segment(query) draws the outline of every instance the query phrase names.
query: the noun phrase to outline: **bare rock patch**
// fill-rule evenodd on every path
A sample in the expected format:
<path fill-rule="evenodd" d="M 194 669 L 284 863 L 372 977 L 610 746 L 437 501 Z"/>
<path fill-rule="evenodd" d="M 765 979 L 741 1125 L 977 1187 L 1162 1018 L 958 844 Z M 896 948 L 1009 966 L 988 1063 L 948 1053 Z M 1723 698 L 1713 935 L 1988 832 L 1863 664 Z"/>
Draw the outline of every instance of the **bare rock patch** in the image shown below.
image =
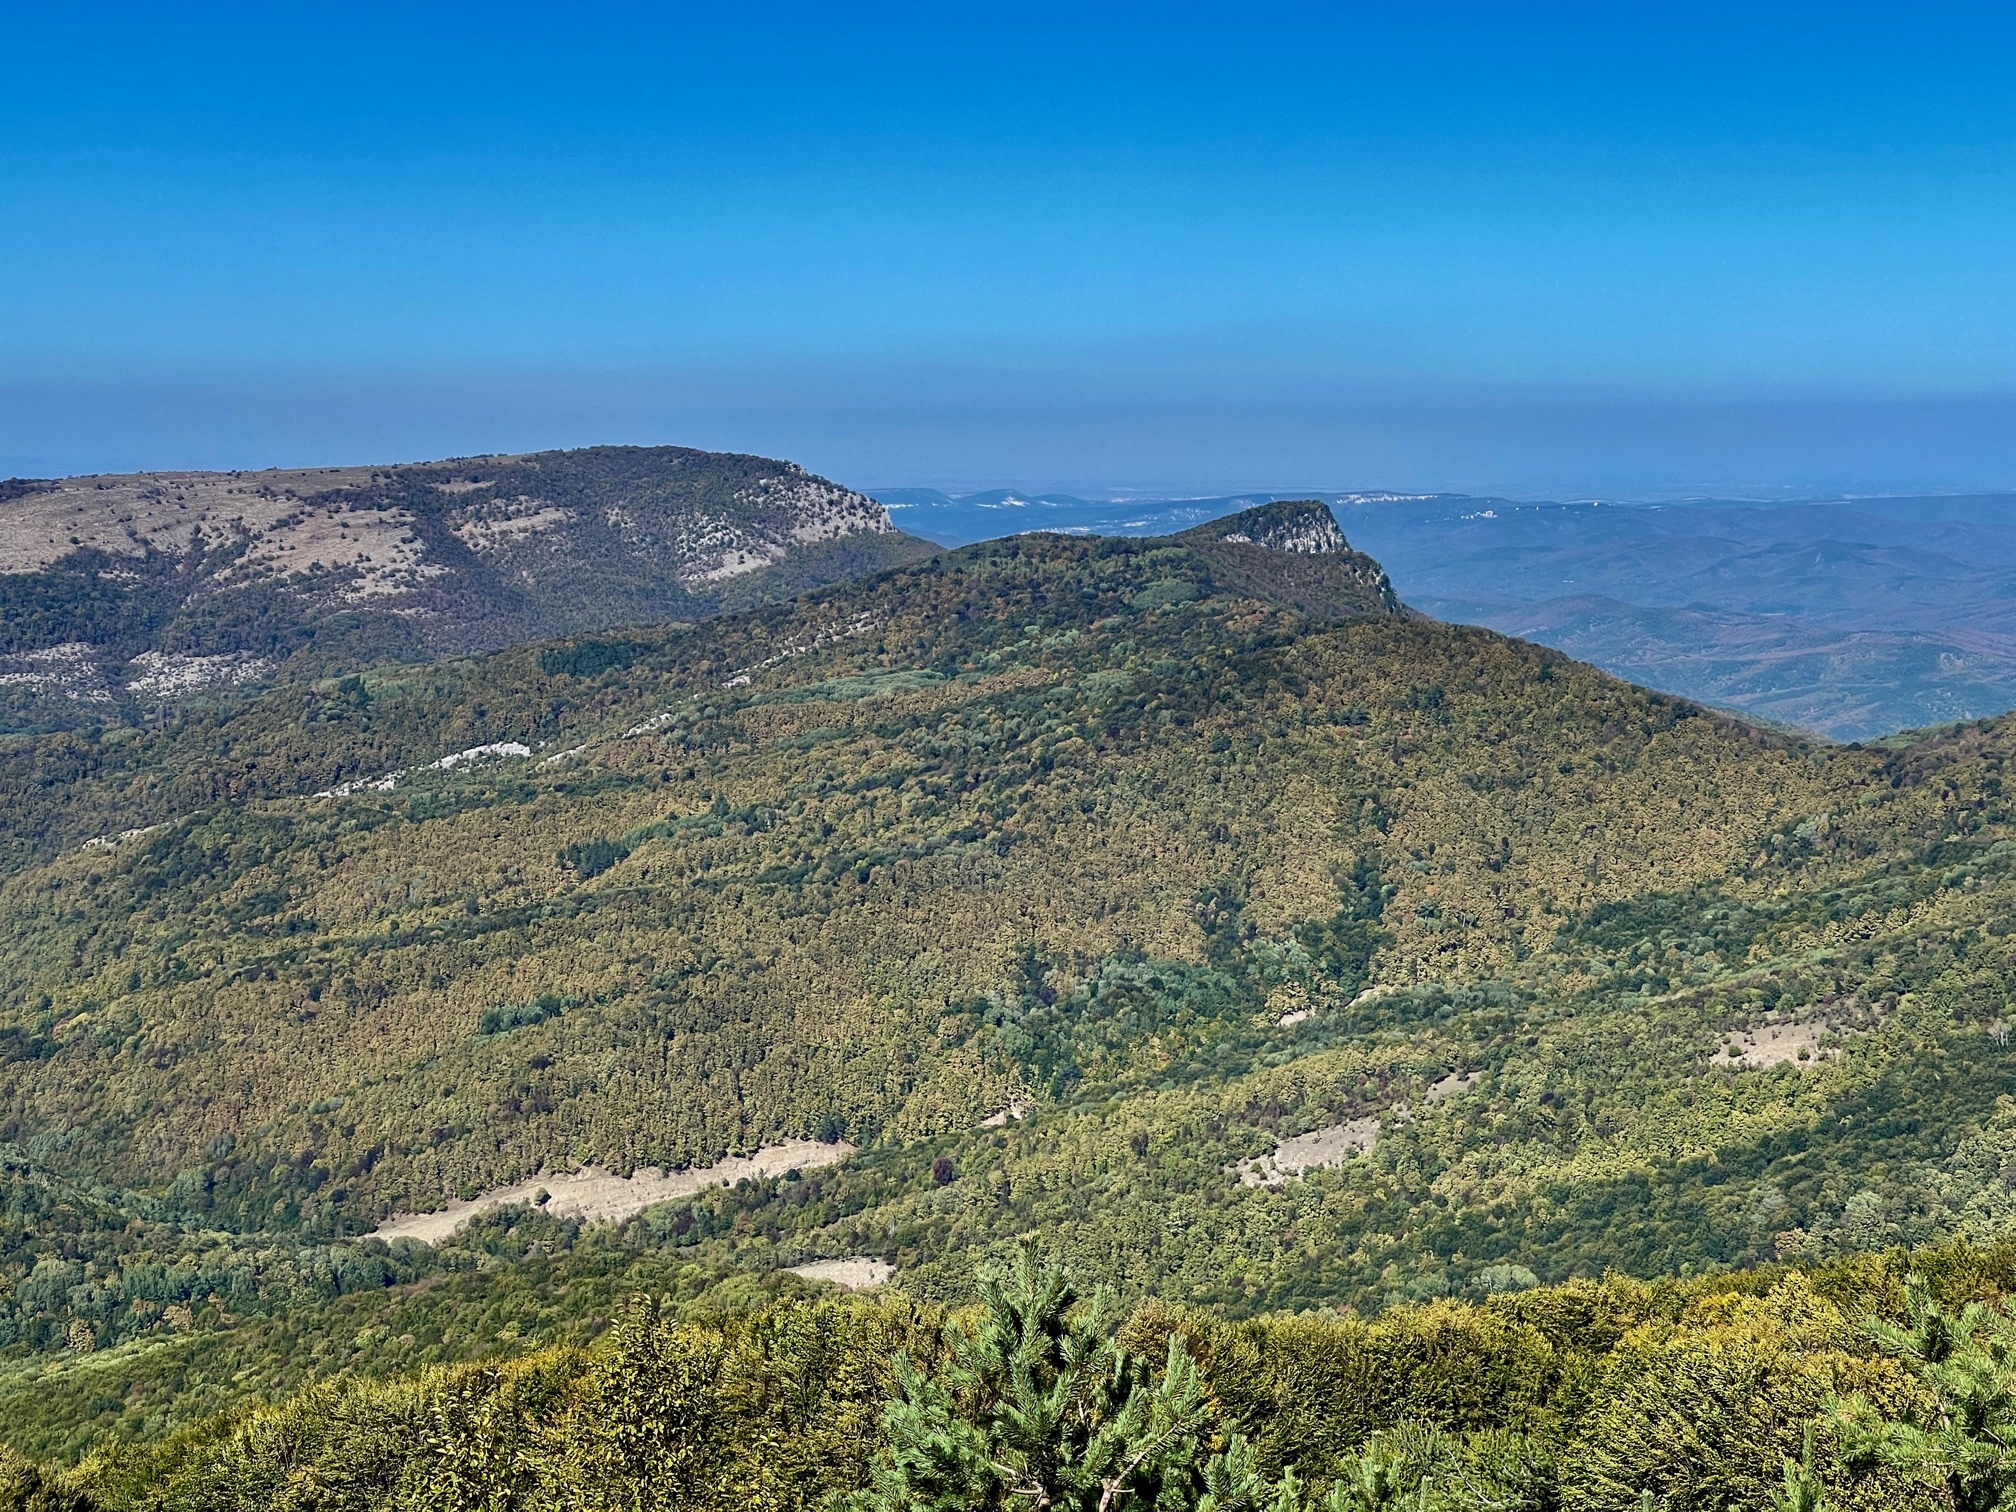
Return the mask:
<path fill-rule="evenodd" d="M 1877 1015 L 1855 1011 L 1852 1004 L 1832 1010 L 1810 1013 L 1783 1020 L 1754 1023 L 1747 1029 L 1724 1030 L 1721 1043 L 1708 1064 L 1733 1069 L 1766 1069 L 1786 1063 L 1813 1067 L 1841 1053 L 1843 1036 L 1868 1031 L 1877 1021 Z"/>
<path fill-rule="evenodd" d="M 982 1120 L 980 1126 L 985 1128 L 1002 1127 L 1013 1121 L 1019 1121 L 1025 1117 L 1029 1110 L 1029 1103 L 1022 1097 L 1012 1098 L 1006 1106 Z"/>
<path fill-rule="evenodd" d="M 487 1192 L 470 1201 L 452 1201 L 436 1213 L 393 1216 L 373 1232 L 379 1239 L 414 1238 L 431 1245 L 440 1243 L 477 1215 L 508 1205 L 537 1202 L 542 1191 L 547 1194 L 542 1206 L 554 1216 L 592 1222 L 617 1222 L 658 1203 L 692 1195 L 710 1186 L 731 1186 L 739 1180 L 780 1176 L 792 1170 L 833 1166 L 855 1153 L 856 1147 L 844 1141 L 830 1144 L 794 1139 L 760 1149 L 748 1156 L 729 1156 L 708 1167 L 667 1172 L 655 1167 L 641 1168 L 627 1179 L 592 1166 L 573 1173 L 545 1175 Z"/>
<path fill-rule="evenodd" d="M 1250 1158 L 1234 1165 L 1244 1186 L 1278 1186 L 1313 1169 L 1338 1166 L 1375 1148 L 1380 1130 L 1380 1118 L 1375 1114 L 1316 1130 L 1281 1141 L 1271 1154 Z"/>
<path fill-rule="evenodd" d="M 1482 1081 L 1482 1071 L 1461 1072 L 1455 1070 L 1429 1086 L 1424 1096 L 1424 1102 L 1433 1105 L 1455 1095 L 1472 1090 Z"/>
<path fill-rule="evenodd" d="M 828 1282 L 848 1291 L 869 1290 L 883 1285 L 893 1278 L 895 1267 L 887 1262 L 876 1258 L 856 1256 L 818 1261 L 787 1268 L 789 1273 L 811 1280 Z"/>

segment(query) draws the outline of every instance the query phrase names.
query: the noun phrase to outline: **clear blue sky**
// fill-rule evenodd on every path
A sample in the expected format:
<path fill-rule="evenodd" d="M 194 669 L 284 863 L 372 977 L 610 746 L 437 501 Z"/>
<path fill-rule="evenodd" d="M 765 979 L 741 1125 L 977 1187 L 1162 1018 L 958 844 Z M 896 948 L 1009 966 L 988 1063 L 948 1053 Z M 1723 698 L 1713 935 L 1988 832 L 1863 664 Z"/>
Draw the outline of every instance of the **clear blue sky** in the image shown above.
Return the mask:
<path fill-rule="evenodd" d="M 1626 492 L 1695 487 L 2016 487 L 2016 16 L 2006 5 L 765 6 L 49 6 L 5 3 L 0 23 L 0 471 L 374 459 L 613 440 L 670 441 L 786 453 L 852 482 L 1158 488 L 1411 486 Z"/>

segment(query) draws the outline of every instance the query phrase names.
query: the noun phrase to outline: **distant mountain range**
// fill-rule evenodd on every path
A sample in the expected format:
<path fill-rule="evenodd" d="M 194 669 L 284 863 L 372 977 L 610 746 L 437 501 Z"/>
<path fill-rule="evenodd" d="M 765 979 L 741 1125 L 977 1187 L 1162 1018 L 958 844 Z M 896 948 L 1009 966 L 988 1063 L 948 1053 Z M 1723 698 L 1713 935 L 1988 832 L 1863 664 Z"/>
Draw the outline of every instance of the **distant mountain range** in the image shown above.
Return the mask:
<path fill-rule="evenodd" d="M 1486 497 L 1300 491 L 1336 506 L 1350 539 L 1385 563 L 1403 600 L 1436 617 L 1481 625 L 1549 644 L 1634 681 L 1842 740 L 1868 740 L 1906 729 L 1991 715 L 2016 707 L 2016 495 L 1936 496 L 1768 505 L 1716 500 L 1657 506 L 1518 502 Z M 1163 533 L 1283 495 L 1107 501 L 1000 491 L 955 496 L 902 488 L 878 494 L 908 530 L 949 544 L 1030 528 L 1106 534 Z"/>
<path fill-rule="evenodd" d="M 1174 534 L 1257 505 L 1297 496 L 1331 504 L 1351 541 L 1386 564 L 1400 598 L 1427 614 L 1541 641 L 1634 682 L 1849 742 L 2016 709 L 2016 495 L 1865 499 L 1787 505 L 1716 501 L 1644 506 L 1367 491 L 1100 500 L 1059 493 L 883 489 L 873 499 L 784 461 L 679 448 L 601 447 L 415 464 L 239 473 L 164 473 L 0 482 L 0 734 L 117 724 L 228 690 L 492 649 L 544 637 L 707 617 L 929 554 L 932 549 L 1034 531 L 1126 536 Z"/>
<path fill-rule="evenodd" d="M 692 618 L 761 602 L 927 553 L 932 548 L 897 531 L 882 505 L 787 462 L 679 448 L 598 447 L 572 451 L 415 464 L 233 473 L 159 473 L 0 482 L 0 731 L 47 730 L 102 722 L 214 690 L 494 648 L 538 637 Z"/>
<path fill-rule="evenodd" d="M 1075 534 L 1125 535 L 1168 534 L 1257 505 L 1284 499 L 1318 499 L 1334 503 L 1345 496 L 1306 491 L 1292 494 L 1270 493 L 1189 499 L 1160 498 L 1138 501 L 1091 500 L 1063 493 L 1027 494 L 1006 488 L 953 495 L 929 488 L 876 489 L 873 496 L 912 532 L 953 547 L 1007 535 L 1043 530 Z"/>

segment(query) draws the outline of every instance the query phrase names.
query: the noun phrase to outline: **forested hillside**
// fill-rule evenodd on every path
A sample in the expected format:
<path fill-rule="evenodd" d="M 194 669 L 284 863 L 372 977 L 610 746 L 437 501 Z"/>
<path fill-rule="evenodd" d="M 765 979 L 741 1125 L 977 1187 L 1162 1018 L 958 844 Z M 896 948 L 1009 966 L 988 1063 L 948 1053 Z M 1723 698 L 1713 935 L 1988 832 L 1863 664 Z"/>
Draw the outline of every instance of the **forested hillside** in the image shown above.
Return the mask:
<path fill-rule="evenodd" d="M 0 482 L 0 732 L 141 723 L 151 712 L 238 689 L 625 625 L 705 616 L 926 554 L 932 548 L 895 530 L 881 505 L 782 461 L 677 448 L 602 447 L 418 464 L 222 473 L 165 473 Z"/>
<path fill-rule="evenodd" d="M 163 1441 L 231 1408 L 328 1381 L 522 1354 L 522 1367 L 387 1388 L 408 1412 L 495 1411 L 494 1390 L 573 1393 L 601 1367 L 555 1349 L 590 1342 L 640 1289 L 700 1310 L 730 1352 L 751 1306 L 805 1289 L 777 1272 L 828 1260 L 889 1267 L 901 1304 L 819 1314 L 819 1327 L 916 1328 L 1032 1235 L 1130 1306 L 1188 1307 L 1199 1331 L 1310 1307 L 1493 1327 L 1529 1305 L 1616 1311 L 1598 1355 L 1658 1319 L 1595 1278 L 1696 1276 L 1794 1262 L 1880 1288 L 1823 1324 L 1782 1273 L 1659 1293 L 1728 1348 L 1820 1349 L 1872 1361 L 1860 1313 L 1904 1304 L 1846 1256 L 2005 1231 L 2016 1142 L 2016 1064 L 2006 1050 L 2016 838 L 2000 772 L 2013 732 L 1989 721 L 1874 750 L 1769 735 L 1519 642 L 1410 615 L 1320 505 L 1274 505 L 1168 539 L 1026 537 L 975 546 L 704 623 L 598 635 L 276 688 L 244 703 L 15 742 L 0 753 L 0 1141 L 0 1413 L 17 1448 L 58 1459 L 112 1440 Z M 831 1151 L 785 1171 L 704 1187 L 600 1226 L 561 1211 L 572 1172 L 693 1168 L 797 1139 Z M 376 1226 L 517 1183 L 524 1197 L 431 1247 Z M 1590 1356 L 1523 1422 L 1437 1417 L 1461 1433 L 1561 1422 L 1610 1366 Z M 1888 1366 L 1827 1364 L 1827 1391 L 1905 1380 Z M 1361 1415 L 1330 1432 L 1342 1457 L 1385 1420 Z M 288 1411 L 350 1418 L 339 1387 Z M 1730 1300 L 1771 1290 L 1768 1326 Z"/>
<path fill-rule="evenodd" d="M 1649 505 L 1378 492 L 1327 494 L 1354 540 L 1385 564 L 1406 602 L 1452 623 L 1478 624 L 1554 647 L 1634 682 L 1737 711 L 1752 720 L 1820 732 L 1843 742 L 2002 712 L 2016 705 L 2016 642 L 2007 577 L 2016 557 L 2016 496 L 1873 497 L 1805 503 L 1710 501 Z M 876 491 L 904 528 L 952 545 L 1027 529 L 1158 535 L 1279 496 L 1086 499 L 998 490 L 952 498 L 929 488 Z"/>

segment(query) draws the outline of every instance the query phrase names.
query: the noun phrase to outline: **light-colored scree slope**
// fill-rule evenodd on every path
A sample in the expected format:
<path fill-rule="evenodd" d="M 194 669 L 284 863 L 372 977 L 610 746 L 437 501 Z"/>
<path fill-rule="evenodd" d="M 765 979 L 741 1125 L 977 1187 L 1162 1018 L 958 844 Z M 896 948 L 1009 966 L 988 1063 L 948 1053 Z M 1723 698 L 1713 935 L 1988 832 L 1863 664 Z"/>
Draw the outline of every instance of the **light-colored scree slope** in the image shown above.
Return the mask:
<path fill-rule="evenodd" d="M 507 1205 L 533 1202 L 542 1190 L 549 1194 L 543 1210 L 555 1216 L 593 1222 L 616 1222 L 657 1203 L 692 1195 L 709 1186 L 730 1186 L 739 1180 L 778 1176 L 794 1169 L 810 1169 L 837 1164 L 855 1152 L 856 1147 L 844 1141 L 829 1144 L 797 1139 L 762 1148 L 748 1156 L 729 1156 L 709 1167 L 668 1172 L 647 1166 L 626 1179 L 590 1166 L 576 1173 L 548 1175 L 489 1191 L 471 1201 L 453 1201 L 436 1213 L 396 1216 L 380 1225 L 374 1236 L 384 1240 L 411 1238 L 437 1245 L 477 1215 Z"/>
<path fill-rule="evenodd" d="M 885 1261 L 870 1257 L 856 1256 L 818 1261 L 787 1268 L 790 1273 L 812 1280 L 828 1282 L 848 1291 L 872 1289 L 887 1283 L 894 1276 L 894 1266 Z"/>

